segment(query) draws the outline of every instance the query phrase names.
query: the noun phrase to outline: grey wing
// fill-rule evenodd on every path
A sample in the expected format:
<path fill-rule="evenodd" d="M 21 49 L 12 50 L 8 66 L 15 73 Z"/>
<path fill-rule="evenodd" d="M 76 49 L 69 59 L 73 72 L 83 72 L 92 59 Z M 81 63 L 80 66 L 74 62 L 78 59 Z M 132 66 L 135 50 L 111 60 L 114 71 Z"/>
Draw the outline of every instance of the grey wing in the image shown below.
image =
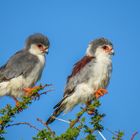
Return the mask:
<path fill-rule="evenodd" d="M 61 112 L 63 111 L 60 109 L 65 109 L 63 108 L 65 105 L 65 103 L 63 102 L 67 97 L 72 95 L 74 93 L 75 89 L 76 88 L 78 84 L 85 82 L 90 78 L 90 74 L 89 74 L 91 70 L 91 65 L 95 64 L 94 63 L 94 59 L 93 58 L 95 57 L 84 56 L 83 58 L 74 65 L 72 72 L 70 76 L 68 76 L 67 81 L 67 82 L 64 92 L 63 98 L 58 104 L 53 107 L 56 108 L 57 108 L 55 113 L 55 117 L 57 113 L 57 115 Z M 49 118 L 48 122 L 50 120 Z"/>
<path fill-rule="evenodd" d="M 38 61 L 38 58 L 35 56 L 26 51 L 22 51 L 24 50 L 17 52 L 16 54 L 11 57 L 7 63 L 8 64 L 3 65 L 0 69 L 0 82 L 5 81 L 7 81 L 13 78 L 20 76 L 21 74 L 25 77 L 27 77 L 30 72 L 31 72 L 35 65 Z"/>
<path fill-rule="evenodd" d="M 77 85 L 84 82 L 88 81 L 89 77 L 90 79 L 90 74 L 89 74 L 91 70 L 91 66 L 93 63 L 93 61 L 90 62 L 83 67 L 76 75 L 69 77 L 68 77 L 66 86 L 64 90 L 64 95 L 63 96 L 65 97 L 71 95 L 74 91 Z"/>

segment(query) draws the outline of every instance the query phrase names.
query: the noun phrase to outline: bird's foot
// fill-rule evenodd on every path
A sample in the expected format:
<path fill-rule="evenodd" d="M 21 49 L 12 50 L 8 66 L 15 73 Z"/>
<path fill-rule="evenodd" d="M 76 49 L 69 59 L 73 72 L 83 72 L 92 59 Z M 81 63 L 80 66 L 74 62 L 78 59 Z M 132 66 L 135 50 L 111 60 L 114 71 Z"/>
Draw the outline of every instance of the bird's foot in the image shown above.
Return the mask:
<path fill-rule="evenodd" d="M 105 95 L 108 91 L 105 89 L 101 88 L 97 90 L 94 95 L 96 99 L 100 98 L 100 97 Z"/>
<path fill-rule="evenodd" d="M 38 96 L 39 97 L 38 91 L 43 88 L 41 87 L 43 86 L 34 86 L 36 87 L 28 88 L 23 88 L 24 93 L 25 91 L 25 96 L 28 97 L 30 97 L 34 95 L 38 95 L 36 97 Z"/>
<path fill-rule="evenodd" d="M 40 94 L 37 92 L 32 95 L 32 99 L 37 100 L 41 99 L 40 98 Z"/>

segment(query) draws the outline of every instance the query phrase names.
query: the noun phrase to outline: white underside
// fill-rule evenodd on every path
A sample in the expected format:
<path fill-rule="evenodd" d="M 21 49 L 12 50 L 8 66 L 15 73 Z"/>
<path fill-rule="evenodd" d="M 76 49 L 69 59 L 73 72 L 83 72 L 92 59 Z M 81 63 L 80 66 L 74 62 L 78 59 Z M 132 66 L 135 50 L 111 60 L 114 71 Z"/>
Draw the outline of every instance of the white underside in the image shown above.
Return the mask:
<path fill-rule="evenodd" d="M 98 58 L 98 61 L 97 59 L 95 64 L 95 62 L 90 62 L 84 71 L 84 68 L 82 72 L 86 71 L 86 69 L 90 69 L 90 72 L 88 73 L 89 77 L 90 77 L 88 81 L 81 83 L 80 84 L 76 86 L 75 92 L 65 100 L 66 104 L 65 112 L 67 112 L 71 110 L 74 106 L 80 103 L 84 103 L 89 100 L 92 100 L 94 96 L 95 91 L 96 91 L 100 88 L 106 88 L 108 84 L 110 77 L 112 69 L 112 62 L 110 58 L 111 57 L 104 57 L 102 56 Z"/>
<path fill-rule="evenodd" d="M 28 77 L 24 78 L 22 75 L 18 77 L 14 78 L 9 81 L 4 82 L 0 83 L 0 96 L 5 96 L 5 95 L 17 97 L 21 97 L 24 96 L 25 93 L 23 92 L 23 88 L 31 87 L 37 82 L 40 77 L 43 70 L 43 69 L 45 62 L 45 57 L 42 55 L 38 55 L 38 57 L 40 61 L 34 68 L 33 70 Z"/>

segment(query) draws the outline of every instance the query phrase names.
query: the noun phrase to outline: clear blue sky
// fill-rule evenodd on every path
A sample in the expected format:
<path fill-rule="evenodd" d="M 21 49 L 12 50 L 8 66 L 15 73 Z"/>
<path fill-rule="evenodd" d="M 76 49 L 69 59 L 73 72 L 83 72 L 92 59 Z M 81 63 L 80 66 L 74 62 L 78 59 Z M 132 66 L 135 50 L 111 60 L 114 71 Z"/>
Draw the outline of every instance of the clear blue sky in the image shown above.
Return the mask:
<path fill-rule="evenodd" d="M 101 113 L 106 113 L 106 116 L 103 120 L 103 125 L 113 131 L 120 129 L 125 132 L 124 140 L 129 140 L 133 132 L 139 131 L 139 135 L 136 136 L 135 140 L 140 139 L 140 89 L 140 73 L 140 29 L 140 0 L 66 0 L 26 0 L 22 1 L 16 0 L 0 0 L 0 65 L 4 64 L 12 54 L 24 47 L 24 41 L 27 36 L 33 33 L 40 32 L 45 34 L 49 37 L 51 45 L 50 52 L 47 58 L 47 63 L 42 78 L 39 82 L 43 84 L 47 83 L 51 83 L 55 86 L 55 91 L 43 97 L 38 101 L 33 103 L 28 109 L 17 115 L 14 122 L 26 121 L 38 126 L 39 128 L 43 127 L 36 121 L 37 116 L 45 121 L 53 111 L 52 107 L 62 98 L 64 86 L 66 81 L 66 77 L 70 74 L 73 64 L 84 55 L 87 45 L 90 41 L 98 37 L 105 37 L 110 39 L 113 43 L 116 54 L 113 59 L 113 72 L 110 84 L 108 89 L 110 93 L 101 99 L 102 105 L 100 109 Z M 9 131 L 5 136 L 7 140 L 31 140 L 31 137 L 37 133 L 36 131 L 31 129 L 26 126 L 17 126 L 6 129 Z M 63 132 L 68 126 L 67 124 L 57 121 L 56 121 L 50 126 L 59 134 Z M 0 108 L 4 107 L 7 103 L 14 105 L 13 100 L 6 97 L 0 99 Z M 74 114 L 79 111 L 79 107 L 76 107 L 73 111 L 64 116 L 59 116 L 65 119 L 70 119 L 74 118 Z M 111 135 L 106 129 L 103 133 L 109 140 Z"/>

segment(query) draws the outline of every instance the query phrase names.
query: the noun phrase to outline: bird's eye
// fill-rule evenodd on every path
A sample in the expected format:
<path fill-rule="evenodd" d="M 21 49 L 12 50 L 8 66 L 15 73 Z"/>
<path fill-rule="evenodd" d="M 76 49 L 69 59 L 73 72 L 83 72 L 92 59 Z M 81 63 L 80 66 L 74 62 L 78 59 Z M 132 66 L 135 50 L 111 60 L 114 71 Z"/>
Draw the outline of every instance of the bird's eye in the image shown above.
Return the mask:
<path fill-rule="evenodd" d="M 102 48 L 105 50 L 109 49 L 108 48 L 108 46 L 103 46 Z"/>
<path fill-rule="evenodd" d="M 38 46 L 37 44 L 38 48 L 42 48 L 43 47 L 42 44 L 38 44 Z"/>

